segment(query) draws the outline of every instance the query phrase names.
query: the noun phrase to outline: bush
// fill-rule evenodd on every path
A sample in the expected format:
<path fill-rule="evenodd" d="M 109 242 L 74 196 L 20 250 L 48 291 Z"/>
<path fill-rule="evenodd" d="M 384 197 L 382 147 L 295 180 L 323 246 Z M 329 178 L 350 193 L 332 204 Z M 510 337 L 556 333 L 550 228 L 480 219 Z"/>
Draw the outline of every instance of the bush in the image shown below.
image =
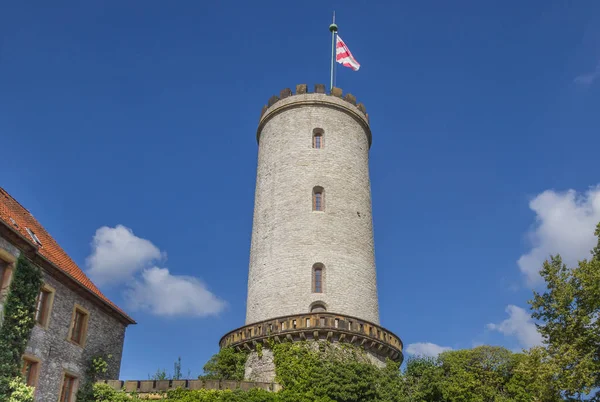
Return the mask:
<path fill-rule="evenodd" d="M 20 377 L 18 377 L 9 382 L 10 391 L 10 395 L 8 398 L 8 402 L 34 402 L 34 388 L 26 385 Z"/>
<path fill-rule="evenodd" d="M 106 384 L 100 383 L 96 383 L 93 387 L 94 402 L 133 402 L 141 400 L 136 397 L 120 391 L 115 391 L 113 388 Z"/>

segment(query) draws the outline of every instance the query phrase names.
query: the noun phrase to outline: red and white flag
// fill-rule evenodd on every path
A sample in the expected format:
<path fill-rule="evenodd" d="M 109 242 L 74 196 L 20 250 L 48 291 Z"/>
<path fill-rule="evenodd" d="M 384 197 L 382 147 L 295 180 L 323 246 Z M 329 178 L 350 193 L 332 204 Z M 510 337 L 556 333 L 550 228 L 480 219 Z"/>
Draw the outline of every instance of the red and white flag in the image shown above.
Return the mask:
<path fill-rule="evenodd" d="M 346 67 L 350 67 L 355 71 L 359 71 L 360 65 L 356 60 L 344 42 L 338 34 L 336 40 L 336 61 Z"/>

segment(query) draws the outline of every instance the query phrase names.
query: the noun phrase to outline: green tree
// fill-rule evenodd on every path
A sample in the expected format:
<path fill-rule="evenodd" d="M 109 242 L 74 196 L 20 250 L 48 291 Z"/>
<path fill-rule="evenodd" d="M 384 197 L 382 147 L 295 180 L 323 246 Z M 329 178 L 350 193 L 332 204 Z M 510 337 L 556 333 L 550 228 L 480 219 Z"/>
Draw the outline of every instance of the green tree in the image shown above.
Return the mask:
<path fill-rule="evenodd" d="M 204 375 L 198 378 L 214 379 L 237 380 L 244 380 L 245 364 L 249 353 L 242 351 L 237 351 L 233 348 L 227 347 L 221 349 L 217 354 L 213 355 L 203 368 L 204 372 Z"/>
<path fill-rule="evenodd" d="M 550 261 L 545 261 L 540 273 L 546 284 L 546 290 L 542 293 L 534 292 L 534 298 L 530 302 L 533 312 L 532 316 L 541 322 L 538 328 L 547 346 L 547 354 L 546 365 L 554 370 L 555 381 L 566 396 L 579 399 L 594 392 L 596 397 L 600 399 L 600 363 L 600 225 L 599 223 L 594 234 L 598 237 L 598 244 L 592 251 L 591 259 L 580 261 L 576 267 L 569 269 L 563 262 L 560 255 L 551 256 Z"/>
<path fill-rule="evenodd" d="M 553 384 L 553 379 L 546 367 L 542 347 L 526 354 L 511 352 L 503 347 L 482 346 L 473 349 L 444 352 L 436 358 L 419 357 L 408 360 L 404 374 L 405 394 L 410 402 L 489 402 L 553 402 L 561 400 L 559 391 Z"/>

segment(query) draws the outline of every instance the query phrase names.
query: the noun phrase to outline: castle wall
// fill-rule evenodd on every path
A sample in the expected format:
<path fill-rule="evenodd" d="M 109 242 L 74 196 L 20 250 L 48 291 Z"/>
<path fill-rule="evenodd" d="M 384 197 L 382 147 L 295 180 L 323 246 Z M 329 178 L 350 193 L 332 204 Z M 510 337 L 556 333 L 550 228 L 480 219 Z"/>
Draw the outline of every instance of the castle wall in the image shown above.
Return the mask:
<path fill-rule="evenodd" d="M 291 96 L 274 103 L 263 115 L 259 131 L 259 148 L 254 216 L 248 285 L 247 324 L 275 317 L 308 312 L 312 303 L 319 301 L 324 302 L 328 311 L 360 318 L 379 324 L 368 160 L 370 134 L 366 117 L 357 107 L 342 99 L 324 94 L 312 93 Z M 312 267 L 316 262 L 325 265 L 323 293 L 312 293 Z M 312 191 L 316 185 L 324 188 L 324 212 L 313 212 Z M 321 150 L 312 148 L 312 138 L 315 127 L 324 130 L 324 146 Z"/>

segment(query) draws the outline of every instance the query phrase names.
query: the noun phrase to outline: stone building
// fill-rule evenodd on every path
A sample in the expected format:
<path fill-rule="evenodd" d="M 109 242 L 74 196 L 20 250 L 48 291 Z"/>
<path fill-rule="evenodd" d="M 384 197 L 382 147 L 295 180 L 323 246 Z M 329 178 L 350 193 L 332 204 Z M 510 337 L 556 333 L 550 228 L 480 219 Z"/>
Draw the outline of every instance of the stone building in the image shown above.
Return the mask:
<path fill-rule="evenodd" d="M 257 131 L 258 159 L 253 226 L 249 269 L 246 325 L 227 334 L 220 341 L 220 347 L 231 346 L 255 351 L 257 344 L 269 339 L 294 341 L 309 339 L 352 343 L 363 347 L 374 364 L 381 365 L 387 358 L 402 361 L 402 343 L 399 337 L 379 325 L 369 170 L 369 153 L 372 137 L 366 108 L 351 94 L 343 96 L 341 88 L 334 88 L 327 94 L 323 85 L 316 85 L 314 92 L 309 93 L 306 85 L 297 85 L 295 94 L 289 89 L 284 89 L 279 96 L 273 96 L 263 109 Z M 252 352 L 245 367 L 247 380 L 272 381 L 274 367 L 268 357 L 260 359 Z"/>
<path fill-rule="evenodd" d="M 105 296 L 100 291 L 31 214 L 31 213 L 0 187 L 0 312 L 4 310 L 3 302 L 6 298 L 17 259 L 22 253 L 42 270 L 43 284 L 36 302 L 36 324 L 32 331 L 23 360 L 23 374 L 28 384 L 34 386 L 36 401 L 50 401 L 73 402 L 79 385 L 83 382 L 92 357 L 109 354 L 107 378 L 118 378 L 126 327 L 136 322 Z"/>

